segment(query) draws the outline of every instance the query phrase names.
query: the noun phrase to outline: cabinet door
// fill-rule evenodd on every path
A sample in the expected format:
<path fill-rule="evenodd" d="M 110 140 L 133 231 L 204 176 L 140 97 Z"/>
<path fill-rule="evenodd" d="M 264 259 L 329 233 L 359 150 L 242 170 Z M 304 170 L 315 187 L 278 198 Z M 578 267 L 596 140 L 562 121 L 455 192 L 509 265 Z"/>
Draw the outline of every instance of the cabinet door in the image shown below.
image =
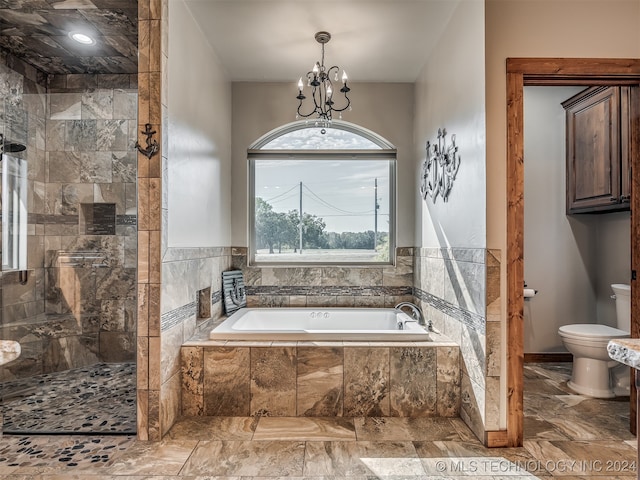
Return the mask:
<path fill-rule="evenodd" d="M 567 113 L 567 213 L 573 213 L 616 209 L 620 208 L 620 170 L 621 164 L 620 141 L 620 87 L 595 87 L 582 92 L 563 103 Z"/>

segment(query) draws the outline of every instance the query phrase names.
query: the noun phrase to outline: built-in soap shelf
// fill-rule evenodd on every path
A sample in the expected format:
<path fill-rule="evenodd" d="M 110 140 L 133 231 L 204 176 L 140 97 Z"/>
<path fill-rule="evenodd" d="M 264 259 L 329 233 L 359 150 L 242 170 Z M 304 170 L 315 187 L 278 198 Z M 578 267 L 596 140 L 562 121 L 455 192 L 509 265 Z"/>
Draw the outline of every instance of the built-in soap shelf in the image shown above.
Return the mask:
<path fill-rule="evenodd" d="M 232 271 L 227 271 L 222 273 L 223 292 L 223 296 L 225 311 L 227 315 L 247 305 L 246 291 L 242 271 L 238 270 L 234 270 Z"/>
<path fill-rule="evenodd" d="M 77 251 L 71 252 L 57 251 L 57 262 L 59 267 L 68 267 L 85 268 L 89 267 L 96 268 L 101 268 L 108 267 L 106 255 L 100 252 L 90 251 Z"/>

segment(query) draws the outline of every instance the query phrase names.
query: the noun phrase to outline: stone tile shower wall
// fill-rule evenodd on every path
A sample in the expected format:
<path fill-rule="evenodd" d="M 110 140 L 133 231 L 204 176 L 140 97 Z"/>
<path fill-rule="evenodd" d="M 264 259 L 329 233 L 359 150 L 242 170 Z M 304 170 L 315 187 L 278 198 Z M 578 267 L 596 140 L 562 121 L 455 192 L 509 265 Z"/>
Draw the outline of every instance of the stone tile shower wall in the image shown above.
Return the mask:
<path fill-rule="evenodd" d="M 99 362 L 129 362 L 135 360 L 137 236 L 136 231 L 136 157 L 135 153 L 137 105 L 136 76 L 122 75 L 69 75 L 48 77 L 47 92 L 23 94 L 20 102 L 24 112 L 28 169 L 28 283 L 20 286 L 17 272 L 4 272 L 1 337 L 18 340 L 22 348 L 22 356 L 0 372 L 0 379 L 14 378 L 84 366 Z"/>
<path fill-rule="evenodd" d="M 479 438 L 484 441 L 486 431 L 499 431 L 500 369 L 500 261 L 499 251 L 492 250 L 455 248 L 446 249 L 428 248 L 415 248 L 415 279 L 414 294 L 422 309 L 432 320 L 436 329 L 460 345 L 462 374 L 461 381 L 461 416 Z"/>

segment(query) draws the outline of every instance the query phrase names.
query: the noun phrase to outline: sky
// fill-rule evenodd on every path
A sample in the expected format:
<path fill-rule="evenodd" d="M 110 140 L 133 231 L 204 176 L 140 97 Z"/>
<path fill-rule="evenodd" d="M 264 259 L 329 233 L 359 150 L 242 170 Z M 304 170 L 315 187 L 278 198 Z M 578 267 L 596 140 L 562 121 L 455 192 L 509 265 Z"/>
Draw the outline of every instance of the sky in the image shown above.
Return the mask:
<path fill-rule="evenodd" d="M 389 232 L 389 208 L 391 162 L 387 160 L 344 159 L 304 160 L 284 160 L 255 160 L 255 195 L 266 201 L 278 212 L 298 211 L 300 202 L 300 182 L 302 182 L 302 192 L 303 212 L 322 217 L 326 224 L 326 231 L 339 232 L 349 231 L 354 232 L 374 230 L 375 182 L 377 178 L 378 216 L 378 232 Z M 261 147 L 262 150 L 381 150 L 380 146 L 364 136 L 338 128 L 315 128 L 311 127 L 291 131 L 273 139 Z"/>
<path fill-rule="evenodd" d="M 326 224 L 326 231 L 341 232 L 350 231 L 354 232 L 374 230 L 375 179 L 378 183 L 377 195 L 379 207 L 378 212 L 378 231 L 388 232 L 389 210 L 389 161 L 384 160 L 257 160 L 255 164 L 255 195 L 269 203 L 278 212 L 298 211 L 300 200 L 300 182 L 302 182 L 302 192 L 303 212 L 322 217 Z"/>

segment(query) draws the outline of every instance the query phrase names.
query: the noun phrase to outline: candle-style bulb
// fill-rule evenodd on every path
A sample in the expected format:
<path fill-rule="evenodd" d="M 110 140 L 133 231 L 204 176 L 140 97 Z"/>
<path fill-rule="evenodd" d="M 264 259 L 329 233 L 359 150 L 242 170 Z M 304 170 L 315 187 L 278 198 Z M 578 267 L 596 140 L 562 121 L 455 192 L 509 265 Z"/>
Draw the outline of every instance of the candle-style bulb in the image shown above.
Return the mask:
<path fill-rule="evenodd" d="M 303 81 L 301 76 L 298 83 L 298 88 L 301 92 L 302 91 L 304 86 Z"/>
<path fill-rule="evenodd" d="M 346 83 L 348 79 L 346 72 L 346 71 L 343 70 L 342 78 L 342 82 L 346 84 Z"/>
<path fill-rule="evenodd" d="M 332 89 L 330 85 L 328 86 L 327 87 L 327 96 L 330 97 L 332 96 Z"/>
<path fill-rule="evenodd" d="M 319 72 L 319 67 L 318 63 L 316 63 L 313 68 L 313 70 L 312 70 L 314 74 L 318 74 Z"/>

